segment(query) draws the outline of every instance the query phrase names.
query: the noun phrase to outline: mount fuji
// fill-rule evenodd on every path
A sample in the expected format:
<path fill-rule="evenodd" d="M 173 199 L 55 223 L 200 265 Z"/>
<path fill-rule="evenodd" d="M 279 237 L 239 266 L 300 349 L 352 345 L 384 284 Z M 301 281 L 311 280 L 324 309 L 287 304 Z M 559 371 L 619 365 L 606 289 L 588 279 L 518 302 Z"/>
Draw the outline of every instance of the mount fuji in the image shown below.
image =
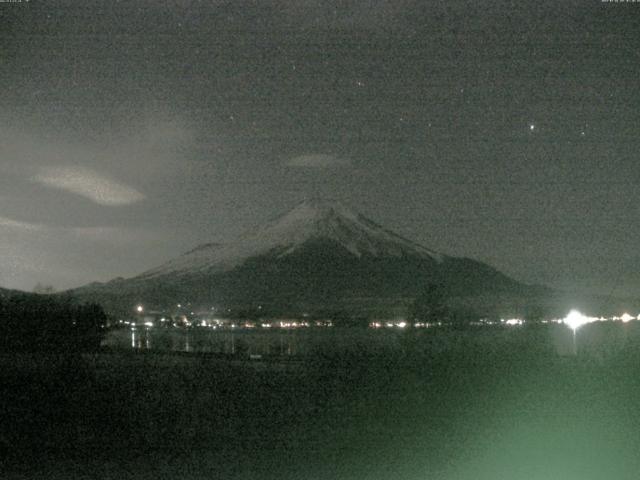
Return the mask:
<path fill-rule="evenodd" d="M 167 263 L 142 274 L 139 278 L 150 279 L 166 276 L 180 276 L 198 274 L 214 274 L 240 266 L 248 259 L 266 255 L 277 260 L 300 253 L 311 243 L 320 241 L 332 244 L 333 253 L 360 258 L 392 258 L 413 257 L 440 262 L 443 256 L 386 230 L 372 221 L 346 208 L 340 203 L 317 199 L 302 202 L 289 212 L 263 225 L 253 232 L 246 234 L 231 244 L 208 244 L 202 245 Z"/>
<path fill-rule="evenodd" d="M 430 282 L 443 285 L 450 296 L 465 297 L 492 294 L 518 294 L 533 288 L 516 281 L 485 264 L 471 259 L 455 257 L 436 252 L 392 232 L 337 202 L 316 199 L 305 201 L 286 213 L 227 244 L 212 243 L 201 245 L 180 256 L 130 279 L 116 279 L 106 283 L 94 283 L 72 291 L 73 295 L 89 300 L 101 302 L 110 311 L 129 311 L 136 302 L 163 308 L 182 302 L 196 306 L 221 305 L 247 309 L 258 305 L 273 313 L 288 314 L 337 308 L 358 312 L 388 311 L 419 295 Z"/>

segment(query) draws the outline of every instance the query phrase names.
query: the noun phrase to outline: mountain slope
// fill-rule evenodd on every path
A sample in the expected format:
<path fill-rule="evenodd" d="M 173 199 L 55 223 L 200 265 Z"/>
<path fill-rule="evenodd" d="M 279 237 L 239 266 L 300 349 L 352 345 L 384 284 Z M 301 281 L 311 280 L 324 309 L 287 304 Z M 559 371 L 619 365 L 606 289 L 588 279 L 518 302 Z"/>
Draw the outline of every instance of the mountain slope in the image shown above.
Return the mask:
<path fill-rule="evenodd" d="M 400 257 L 413 256 L 441 260 L 442 256 L 436 253 L 386 230 L 361 215 L 354 213 L 338 203 L 319 200 L 311 200 L 300 204 L 290 212 L 260 227 L 254 232 L 248 233 L 232 244 L 205 244 L 157 268 L 144 273 L 139 278 L 149 279 L 166 275 L 184 275 L 198 273 L 212 273 L 226 271 L 242 264 L 246 259 L 268 254 L 280 258 L 294 253 L 310 241 L 320 239 L 333 242 L 356 257 Z"/>
<path fill-rule="evenodd" d="M 208 244 L 197 247 L 181 256 L 131 279 L 119 279 L 103 284 L 86 286 L 74 291 L 75 295 L 100 301 L 109 309 L 130 309 L 137 301 L 161 307 L 189 301 L 194 305 L 231 305 L 238 306 L 269 305 L 277 312 L 296 312 L 325 308 L 329 305 L 353 310 L 366 309 L 373 305 L 392 305 L 418 295 L 429 282 L 444 285 L 451 296 L 519 294 L 529 288 L 506 276 L 489 266 L 473 260 L 440 254 L 389 231 L 338 203 L 312 199 L 302 203 L 289 212 L 244 235 L 232 244 Z"/>

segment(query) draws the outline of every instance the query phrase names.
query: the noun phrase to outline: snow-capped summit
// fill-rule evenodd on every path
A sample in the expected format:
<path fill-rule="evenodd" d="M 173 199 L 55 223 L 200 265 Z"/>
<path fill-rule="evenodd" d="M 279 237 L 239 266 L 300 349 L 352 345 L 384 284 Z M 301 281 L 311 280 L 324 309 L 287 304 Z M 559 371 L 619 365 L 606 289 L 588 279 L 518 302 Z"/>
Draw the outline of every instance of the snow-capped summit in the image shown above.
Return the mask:
<path fill-rule="evenodd" d="M 237 241 L 227 244 L 209 244 L 198 247 L 183 255 L 141 275 L 146 278 L 171 274 L 210 273 L 221 272 L 234 268 L 250 258 L 266 254 L 273 254 L 281 258 L 296 251 L 310 241 L 329 241 L 337 248 L 342 248 L 355 257 L 417 257 L 440 261 L 441 255 L 389 231 L 363 216 L 349 209 L 339 202 L 314 198 L 300 203 L 290 211 L 266 223 L 255 230 L 240 237 Z"/>
<path fill-rule="evenodd" d="M 426 256 L 439 260 L 439 254 L 389 231 L 360 214 L 353 211 L 336 201 L 315 198 L 302 202 L 286 214 L 260 228 L 252 237 L 256 240 L 260 239 L 269 243 L 273 241 L 289 245 L 288 253 L 293 251 L 302 243 L 313 238 L 334 241 L 357 257 L 365 255 L 374 256 L 389 256 L 394 257 L 406 255 Z"/>

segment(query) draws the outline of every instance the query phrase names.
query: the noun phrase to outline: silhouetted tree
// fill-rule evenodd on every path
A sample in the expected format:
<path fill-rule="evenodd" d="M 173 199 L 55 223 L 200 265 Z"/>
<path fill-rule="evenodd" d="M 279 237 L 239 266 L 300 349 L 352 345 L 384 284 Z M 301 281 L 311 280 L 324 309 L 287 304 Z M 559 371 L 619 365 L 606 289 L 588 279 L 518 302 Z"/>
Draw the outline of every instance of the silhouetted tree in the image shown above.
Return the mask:
<path fill-rule="evenodd" d="M 39 351 L 78 352 L 94 351 L 98 349 L 103 335 L 103 326 L 106 322 L 106 315 L 100 306 L 95 304 L 81 305 L 74 304 L 70 298 L 22 294 L 17 294 L 0 300 L 0 350 L 5 351 Z"/>

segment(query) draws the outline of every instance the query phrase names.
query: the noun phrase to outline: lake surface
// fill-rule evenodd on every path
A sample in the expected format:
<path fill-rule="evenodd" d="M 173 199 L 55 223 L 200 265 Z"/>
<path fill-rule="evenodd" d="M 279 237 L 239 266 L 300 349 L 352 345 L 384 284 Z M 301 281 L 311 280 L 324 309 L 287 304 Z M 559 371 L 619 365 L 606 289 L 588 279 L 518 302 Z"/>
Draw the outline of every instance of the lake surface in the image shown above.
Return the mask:
<path fill-rule="evenodd" d="M 323 349 L 351 350 L 365 348 L 371 351 L 397 348 L 404 332 L 392 331 L 383 332 L 362 328 L 311 328 L 289 329 L 225 329 L 193 328 L 188 329 L 172 328 L 138 328 L 134 330 L 125 329 L 115 330 L 108 333 L 102 345 L 112 348 L 178 352 L 223 354 L 227 355 L 294 356 L 308 355 Z"/>
<path fill-rule="evenodd" d="M 436 327 L 427 329 L 401 328 L 343 328 L 335 327 L 313 328 L 234 329 L 188 328 L 151 328 L 121 329 L 109 331 L 103 342 L 104 347 L 121 350 L 143 350 L 194 353 L 205 353 L 240 356 L 285 357 L 306 356 L 331 351 L 357 352 L 376 355 L 417 348 L 434 354 L 444 351 L 462 349 L 470 345 L 494 345 L 503 348 L 517 347 L 520 343 L 535 344 L 541 349 L 553 354 L 566 355 L 580 354 L 601 357 L 613 353 L 631 342 L 640 342 L 640 323 L 603 322 L 586 325 L 579 329 L 574 337 L 572 331 L 564 325 L 486 326 L 478 326 L 459 329 Z"/>

